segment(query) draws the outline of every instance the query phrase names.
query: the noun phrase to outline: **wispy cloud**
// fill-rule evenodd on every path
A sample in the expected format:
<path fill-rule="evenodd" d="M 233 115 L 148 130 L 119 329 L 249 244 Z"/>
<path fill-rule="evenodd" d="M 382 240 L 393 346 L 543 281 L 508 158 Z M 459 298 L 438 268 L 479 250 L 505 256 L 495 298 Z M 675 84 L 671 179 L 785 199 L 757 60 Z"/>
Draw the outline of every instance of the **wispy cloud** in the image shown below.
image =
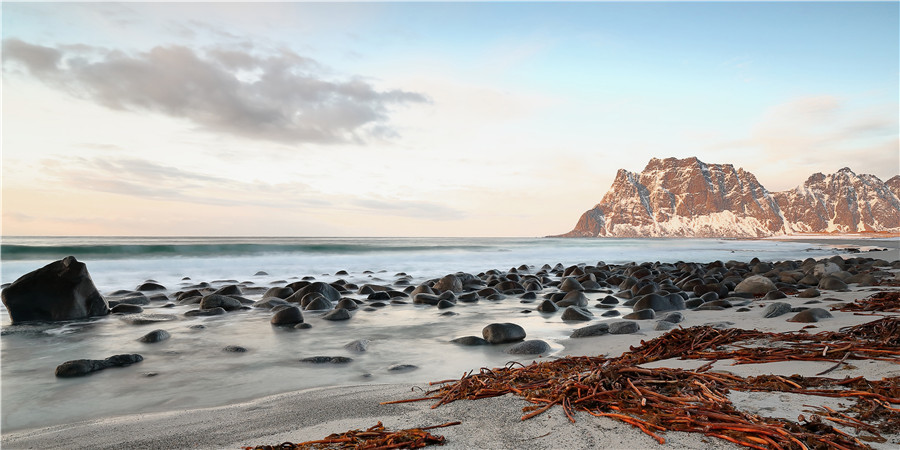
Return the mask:
<path fill-rule="evenodd" d="M 45 84 L 112 109 L 132 111 L 148 111 L 187 120 L 206 130 L 249 138 L 284 143 L 363 143 L 369 137 L 381 138 L 393 134 L 388 122 L 392 106 L 429 102 L 424 94 L 400 90 L 379 90 L 360 76 L 338 81 L 326 78 L 322 64 L 284 48 L 263 50 L 246 45 L 211 48 L 202 51 L 179 45 L 156 47 L 148 51 L 132 53 L 82 45 L 50 47 L 37 45 L 13 38 L 3 40 L 4 71 L 12 71 L 14 63 Z"/>
<path fill-rule="evenodd" d="M 78 157 L 64 160 L 42 160 L 43 173 L 53 178 L 54 182 L 68 189 L 93 191 L 133 197 L 138 201 L 152 200 L 229 207 L 259 207 L 279 210 L 287 208 L 311 211 L 326 210 L 330 212 L 343 211 L 357 214 L 414 218 L 441 221 L 461 220 L 466 215 L 458 209 L 437 202 L 376 196 L 366 196 L 328 195 L 307 184 L 300 182 L 269 183 L 261 181 L 241 181 L 165 165 L 146 160 L 133 158 L 84 158 Z"/>
<path fill-rule="evenodd" d="M 778 175 L 765 184 L 777 190 L 794 186 L 785 183 L 800 184 L 796 177 L 818 171 L 836 170 L 847 165 L 858 173 L 872 173 L 882 177 L 894 176 L 900 167 L 900 153 L 897 104 L 859 105 L 850 100 L 830 95 L 821 95 L 796 98 L 774 106 L 763 115 L 745 138 L 716 145 L 714 150 L 740 150 L 745 161 L 733 161 L 746 167 L 759 167 L 758 173 L 772 172 Z M 823 163 L 833 161 L 834 167 L 823 167 Z"/>

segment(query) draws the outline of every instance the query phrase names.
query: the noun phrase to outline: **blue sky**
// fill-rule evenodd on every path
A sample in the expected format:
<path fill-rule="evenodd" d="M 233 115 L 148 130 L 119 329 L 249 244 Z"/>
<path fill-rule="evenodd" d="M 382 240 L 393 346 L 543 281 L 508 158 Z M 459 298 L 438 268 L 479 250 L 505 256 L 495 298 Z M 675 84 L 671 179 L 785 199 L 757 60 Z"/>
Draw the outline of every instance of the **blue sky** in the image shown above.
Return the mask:
<path fill-rule="evenodd" d="M 886 179 L 900 172 L 898 125 L 900 14 L 897 2 L 495 3 L 48 4 L 3 2 L 3 234 L 420 235 L 537 236 L 568 231 L 583 211 L 600 201 L 619 167 L 639 172 L 651 157 L 696 156 L 707 163 L 731 163 L 749 170 L 771 191 L 793 188 L 814 172 L 833 172 L 845 166 Z M 53 70 L 40 72 L 41 55 L 59 57 Z"/>

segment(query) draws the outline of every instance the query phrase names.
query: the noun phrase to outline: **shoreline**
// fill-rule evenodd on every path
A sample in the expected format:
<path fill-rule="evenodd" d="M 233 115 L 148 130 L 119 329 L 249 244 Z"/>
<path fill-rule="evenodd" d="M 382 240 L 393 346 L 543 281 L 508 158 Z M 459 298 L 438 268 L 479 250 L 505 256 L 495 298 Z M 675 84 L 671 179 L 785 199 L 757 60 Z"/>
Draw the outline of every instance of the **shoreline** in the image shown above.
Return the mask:
<path fill-rule="evenodd" d="M 430 401 L 381 406 L 381 402 L 419 397 L 428 384 L 395 383 L 347 384 L 298 390 L 210 408 L 184 409 L 155 413 L 122 415 L 2 433 L 3 448 L 71 448 L 73 444 L 86 448 L 226 448 L 320 439 L 329 434 L 371 427 L 379 421 L 392 430 L 436 425 L 457 420 L 463 424 L 433 431 L 448 440 L 442 448 L 520 448 L 524 445 L 535 448 L 698 448 L 729 449 L 741 447 L 699 433 L 665 432 L 666 445 L 661 445 L 638 429 L 614 420 L 576 413 L 577 423 L 570 423 L 558 406 L 525 422 L 518 420 L 527 401 L 512 395 L 473 401 L 458 401 L 432 410 Z M 641 329 L 638 333 L 562 340 L 564 349 L 557 356 L 618 356 L 632 346 L 666 333 L 653 330 L 652 321 L 640 321 Z M 685 312 L 684 328 L 710 323 L 737 322 L 724 326 L 773 332 L 798 331 L 808 324 L 786 322 L 785 318 L 761 319 L 757 312 L 751 316 L 736 316 L 733 310 Z M 713 369 L 746 375 L 760 373 L 813 375 L 833 364 L 825 362 L 731 366 L 720 360 Z M 796 416 L 808 398 L 785 401 L 779 397 L 771 398 L 749 395 L 741 401 L 760 412 L 775 409 L 782 414 Z M 833 312 L 835 318 L 816 323 L 813 332 L 838 330 L 843 327 L 869 322 L 876 318 L 845 312 Z M 888 363 L 876 362 L 831 374 L 835 377 L 863 375 L 867 377 L 898 376 L 900 370 Z M 867 297 L 879 287 L 854 287 L 847 292 L 823 292 L 823 308 L 834 302 L 846 302 Z M 840 254 L 842 258 L 867 257 L 898 261 L 900 257 L 893 249 L 887 252 L 871 252 Z M 696 360 L 669 360 L 658 362 L 657 367 L 697 368 Z M 792 296 L 785 300 L 799 306 L 806 301 Z M 900 444 L 900 435 L 887 435 L 889 443 Z M 542 357 L 518 358 L 524 364 Z M 446 374 L 446 378 L 457 378 L 462 374 Z M 774 302 L 759 300 L 760 306 Z M 895 280 L 899 270 L 892 269 Z"/>

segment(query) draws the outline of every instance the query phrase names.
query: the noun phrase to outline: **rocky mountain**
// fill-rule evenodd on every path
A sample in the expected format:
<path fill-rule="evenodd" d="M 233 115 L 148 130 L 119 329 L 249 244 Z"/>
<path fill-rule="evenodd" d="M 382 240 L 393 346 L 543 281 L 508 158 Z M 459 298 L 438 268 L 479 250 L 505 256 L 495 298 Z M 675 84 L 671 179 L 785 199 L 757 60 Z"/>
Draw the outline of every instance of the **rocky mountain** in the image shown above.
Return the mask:
<path fill-rule="evenodd" d="M 900 175 L 885 183 L 873 175 L 857 175 L 847 168 L 830 175 L 814 174 L 802 185 L 788 191 L 771 193 L 763 187 L 752 173 L 728 164 L 707 164 L 696 158 L 678 159 L 674 158 L 660 159 L 653 158 L 640 174 L 620 169 L 610 189 L 598 204 L 583 214 L 573 230 L 559 237 L 760 237 L 798 233 L 840 232 L 844 233 L 877 231 L 900 232 L 900 200 L 896 191 L 900 185 Z"/>

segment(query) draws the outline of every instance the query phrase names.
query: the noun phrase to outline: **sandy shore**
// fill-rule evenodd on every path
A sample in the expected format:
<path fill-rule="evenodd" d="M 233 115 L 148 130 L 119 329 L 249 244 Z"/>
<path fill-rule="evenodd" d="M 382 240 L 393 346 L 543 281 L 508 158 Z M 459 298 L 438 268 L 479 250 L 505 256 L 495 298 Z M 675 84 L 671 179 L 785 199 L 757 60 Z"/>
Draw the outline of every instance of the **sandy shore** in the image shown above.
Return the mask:
<path fill-rule="evenodd" d="M 429 402 L 382 405 L 384 401 L 421 397 L 428 385 L 402 384 L 372 384 L 311 389 L 266 397 L 222 407 L 122 416 L 2 434 L 3 449 L 38 448 L 141 448 L 145 449 L 198 448 L 216 449 L 321 439 L 329 434 L 370 427 L 380 421 L 390 429 L 430 426 L 460 420 L 461 425 L 434 430 L 434 434 L 445 435 L 447 449 L 590 448 L 622 449 L 687 448 L 741 448 L 728 442 L 696 433 L 665 432 L 661 434 L 668 443 L 661 445 L 638 429 L 614 420 L 576 413 L 577 423 L 570 423 L 558 406 L 527 421 L 518 420 L 527 401 L 513 395 L 474 401 L 460 401 L 432 409 Z M 772 332 L 796 331 L 809 324 L 787 322 L 788 315 L 767 319 L 761 316 L 761 308 L 774 301 L 757 300 L 749 312 L 738 315 L 733 310 L 713 311 L 685 311 L 682 327 L 720 323 L 724 326 Z M 834 400 L 804 395 L 733 392 L 729 398 L 741 409 L 758 414 L 795 420 L 811 405 L 837 405 Z M 562 355 L 597 355 L 618 356 L 632 346 L 665 333 L 653 330 L 653 320 L 640 322 L 642 329 L 639 333 L 564 340 Z M 733 365 L 727 360 L 719 360 L 712 369 L 744 376 L 766 374 L 812 376 L 832 366 L 830 362 L 807 362 Z M 875 361 L 860 361 L 832 372 L 829 376 L 836 378 L 862 376 L 871 379 L 900 375 L 898 364 Z M 818 322 L 810 332 L 831 331 L 876 320 L 881 317 L 834 311 L 834 318 Z M 880 288 L 854 287 L 848 292 L 823 292 L 820 307 L 827 308 L 832 304 L 864 298 Z M 874 244 L 868 239 L 846 245 L 887 247 L 892 250 L 845 256 L 867 256 L 889 260 L 900 260 L 896 239 Z M 666 360 L 647 365 L 654 367 L 696 368 L 704 362 L 693 360 Z M 900 435 L 886 435 L 889 442 L 872 447 L 887 449 L 900 445 Z M 792 296 L 781 300 L 798 307 L 809 300 Z M 519 360 L 526 364 L 535 358 Z M 462 374 L 447 374 L 448 379 Z"/>

